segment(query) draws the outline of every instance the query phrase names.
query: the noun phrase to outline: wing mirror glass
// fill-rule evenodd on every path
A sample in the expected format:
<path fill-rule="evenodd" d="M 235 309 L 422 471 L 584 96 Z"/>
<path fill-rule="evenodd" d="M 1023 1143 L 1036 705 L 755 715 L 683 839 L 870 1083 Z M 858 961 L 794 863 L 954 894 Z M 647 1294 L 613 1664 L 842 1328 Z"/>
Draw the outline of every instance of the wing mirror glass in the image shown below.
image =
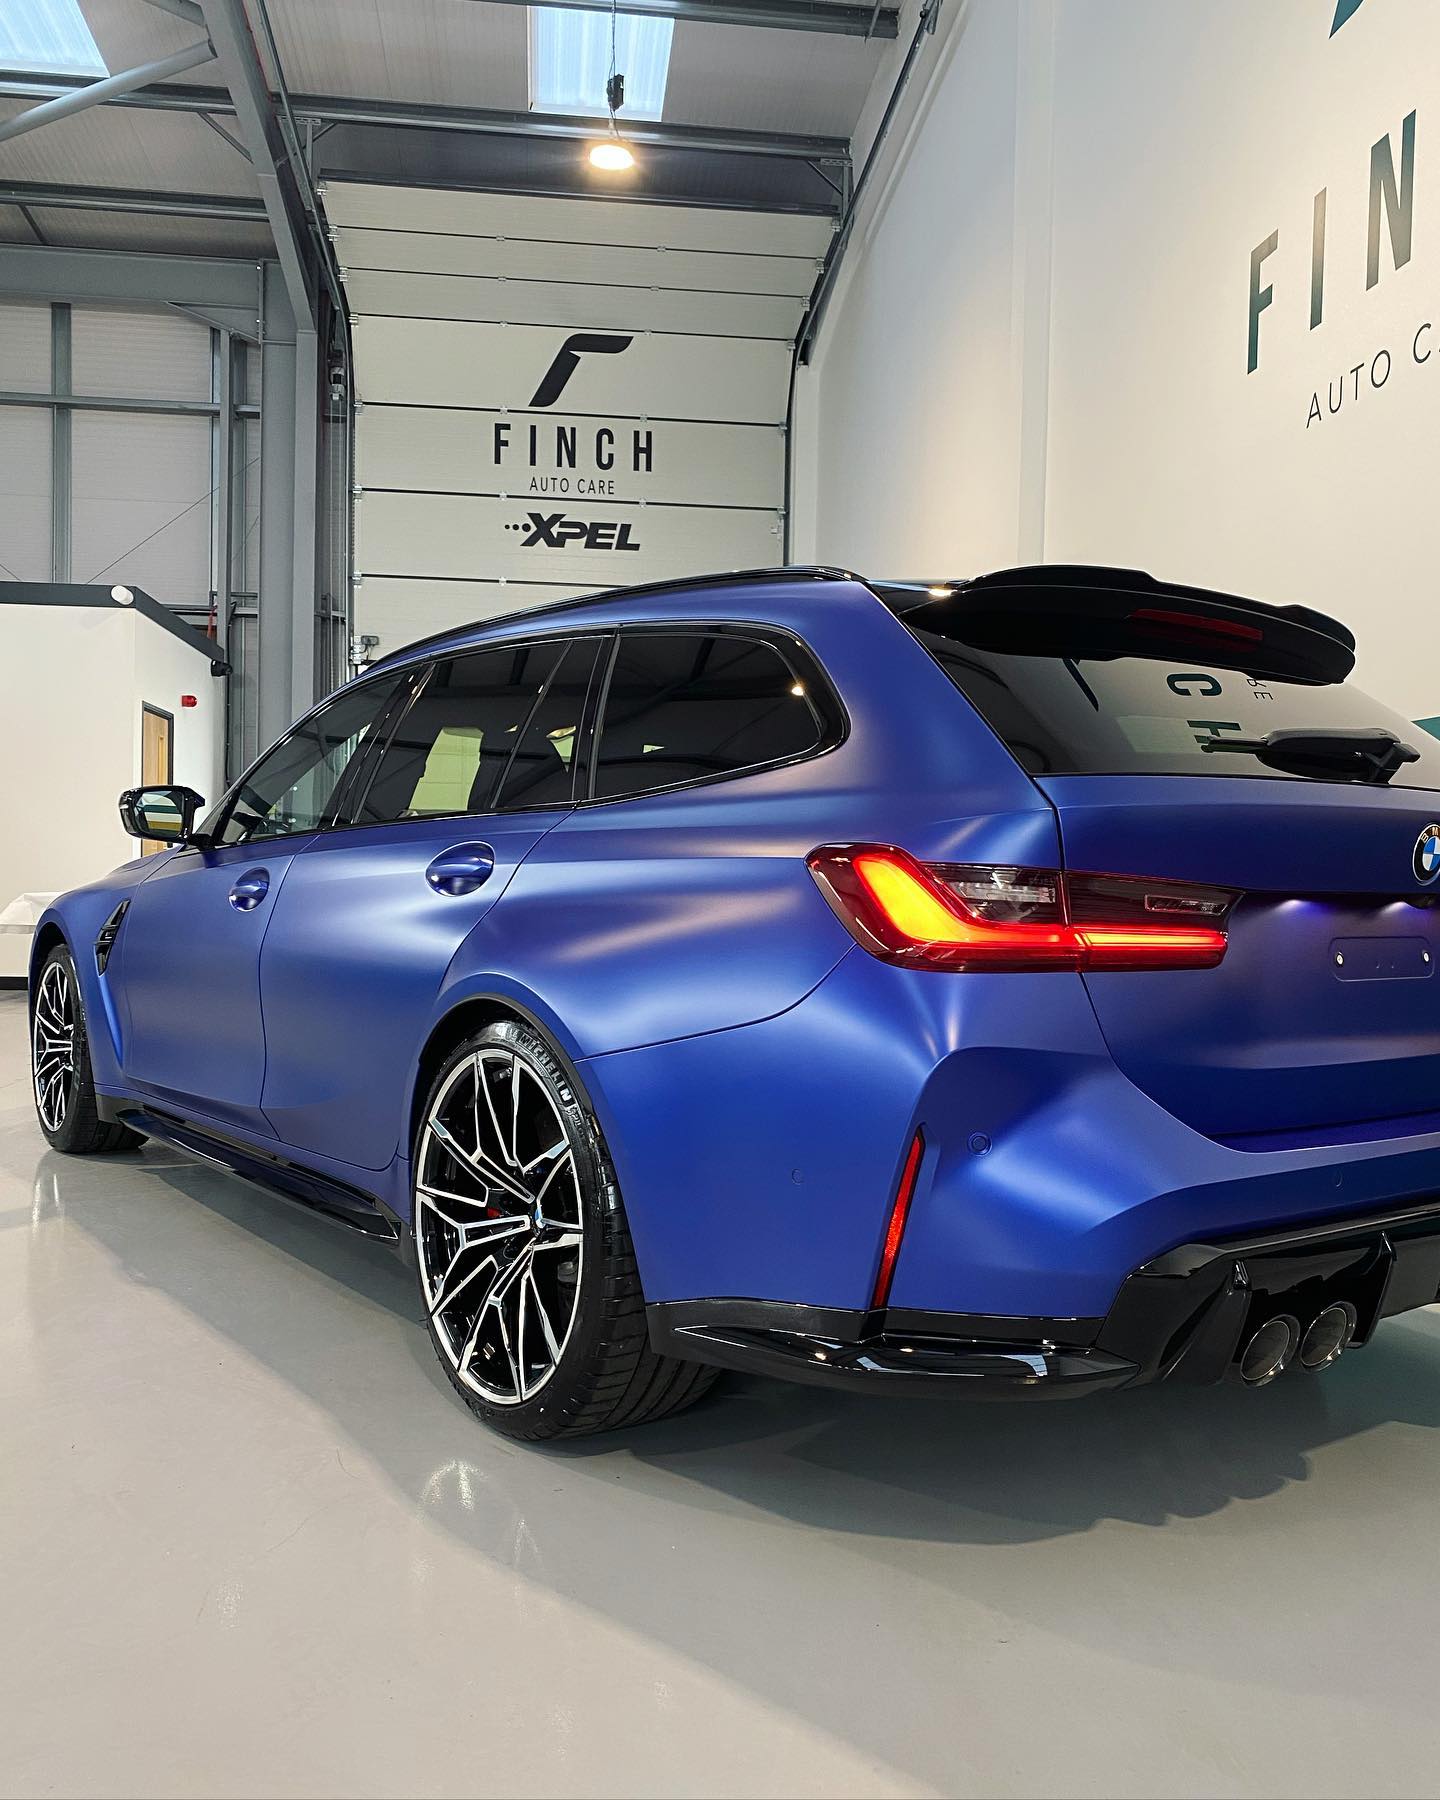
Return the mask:
<path fill-rule="evenodd" d="M 139 839 L 168 844 L 184 843 L 191 839 L 193 823 L 204 803 L 204 798 L 193 789 L 183 786 L 131 788 L 120 795 L 119 810 L 122 823 L 128 834 Z"/>

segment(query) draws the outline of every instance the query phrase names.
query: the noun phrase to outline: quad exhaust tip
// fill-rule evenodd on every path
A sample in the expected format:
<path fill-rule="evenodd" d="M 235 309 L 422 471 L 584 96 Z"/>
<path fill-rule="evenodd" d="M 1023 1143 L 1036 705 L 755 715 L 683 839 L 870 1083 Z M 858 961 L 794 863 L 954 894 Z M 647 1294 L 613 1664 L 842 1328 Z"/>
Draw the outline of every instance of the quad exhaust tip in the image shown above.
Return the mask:
<path fill-rule="evenodd" d="M 1263 1386 L 1277 1378 L 1288 1366 L 1300 1341 L 1299 1322 L 1289 1314 L 1278 1314 L 1265 1321 L 1253 1334 L 1245 1345 L 1239 1361 L 1239 1370 L 1242 1381 L 1252 1387 Z"/>
<path fill-rule="evenodd" d="M 1352 1340 L 1358 1323 L 1356 1309 L 1348 1302 L 1336 1302 L 1325 1307 L 1306 1330 L 1300 1346 L 1300 1363 L 1308 1370 L 1319 1370 L 1328 1367 L 1338 1360 Z"/>

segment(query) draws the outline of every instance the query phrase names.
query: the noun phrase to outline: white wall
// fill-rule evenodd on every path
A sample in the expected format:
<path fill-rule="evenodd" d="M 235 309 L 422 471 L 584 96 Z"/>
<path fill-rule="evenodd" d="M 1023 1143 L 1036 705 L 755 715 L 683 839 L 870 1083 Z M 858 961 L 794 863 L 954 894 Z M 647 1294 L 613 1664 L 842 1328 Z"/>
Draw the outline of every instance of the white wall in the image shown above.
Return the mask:
<path fill-rule="evenodd" d="M 224 684 L 210 675 L 206 657 L 141 615 L 122 609 L 0 603 L 0 768 L 6 772 L 0 822 L 0 976 L 24 975 L 28 964 L 30 925 L 46 897 L 92 880 L 138 853 L 138 845 L 121 830 L 116 807 L 118 793 L 141 780 L 141 712 L 144 701 L 173 714 L 175 779 L 214 799 L 220 794 Z M 190 710 L 180 704 L 183 693 L 195 695 L 198 705 Z"/>
<path fill-rule="evenodd" d="M 1440 685 L 1430 671 L 1440 515 L 1432 497 L 1440 371 L 1440 7 L 1427 0 L 1367 0 L 1332 32 L 1336 0 L 1213 0 L 1183 7 L 1140 0 L 964 0 L 946 9 L 890 143 L 801 394 L 796 553 L 884 574 L 959 574 L 1016 561 L 1073 559 L 1139 565 L 1164 575 L 1332 609 L 1358 631 L 1361 682 L 1415 718 L 1440 713 Z M 1388 137 L 1398 186 L 1403 174 L 1403 120 L 1416 113 L 1412 252 L 1397 269 L 1387 209 L 1380 208 L 1378 279 L 1366 290 L 1371 149 Z M 1274 292 L 1259 316 L 1259 366 L 1247 370 L 1251 251 L 1279 231 L 1258 278 Z M 1313 200 L 1327 190 L 1322 318 L 1310 327 Z"/>

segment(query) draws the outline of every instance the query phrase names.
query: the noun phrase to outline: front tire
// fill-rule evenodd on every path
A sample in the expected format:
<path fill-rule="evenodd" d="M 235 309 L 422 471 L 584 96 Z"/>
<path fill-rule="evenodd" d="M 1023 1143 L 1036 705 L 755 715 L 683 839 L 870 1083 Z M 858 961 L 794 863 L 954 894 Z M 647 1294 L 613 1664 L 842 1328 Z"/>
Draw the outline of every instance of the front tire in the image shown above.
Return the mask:
<path fill-rule="evenodd" d="M 98 1114 L 86 1022 L 76 971 L 68 949 L 59 944 L 48 954 L 36 978 L 31 1014 L 32 1087 L 39 1125 L 51 1147 L 62 1153 L 76 1155 L 113 1153 L 138 1147 L 144 1139 L 123 1125 L 102 1121 Z"/>
<path fill-rule="evenodd" d="M 511 1437 L 535 1440 L 581 1435 L 652 1421 L 689 1405 L 713 1385 L 715 1370 L 656 1355 L 649 1347 L 641 1287 L 624 1209 L 596 1124 L 558 1060 L 536 1031 L 515 1021 L 492 1024 L 453 1050 L 430 1087 L 415 1149 L 413 1231 L 420 1290 L 431 1341 L 453 1385 L 480 1419 Z"/>

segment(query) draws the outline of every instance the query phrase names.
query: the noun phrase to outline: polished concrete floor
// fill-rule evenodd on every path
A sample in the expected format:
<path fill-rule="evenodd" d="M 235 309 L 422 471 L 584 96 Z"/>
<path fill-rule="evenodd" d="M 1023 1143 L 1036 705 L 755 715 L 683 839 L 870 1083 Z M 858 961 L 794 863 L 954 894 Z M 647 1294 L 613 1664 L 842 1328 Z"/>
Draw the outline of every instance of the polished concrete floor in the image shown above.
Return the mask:
<path fill-rule="evenodd" d="M 400 1262 L 293 1207 L 164 1150 L 86 1162 L 49 1154 L 32 1120 L 23 1055 L 23 999 L 0 997 L 0 1785 L 4 1795 L 1423 1795 L 1440 1784 L 1440 1316 L 1397 1321 L 1331 1374 L 1258 1391 L 1157 1392 L 1038 1408 L 856 1399 L 736 1379 L 678 1421 L 563 1451 L 522 1449 L 488 1435 L 461 1408 L 435 1366 Z"/>

